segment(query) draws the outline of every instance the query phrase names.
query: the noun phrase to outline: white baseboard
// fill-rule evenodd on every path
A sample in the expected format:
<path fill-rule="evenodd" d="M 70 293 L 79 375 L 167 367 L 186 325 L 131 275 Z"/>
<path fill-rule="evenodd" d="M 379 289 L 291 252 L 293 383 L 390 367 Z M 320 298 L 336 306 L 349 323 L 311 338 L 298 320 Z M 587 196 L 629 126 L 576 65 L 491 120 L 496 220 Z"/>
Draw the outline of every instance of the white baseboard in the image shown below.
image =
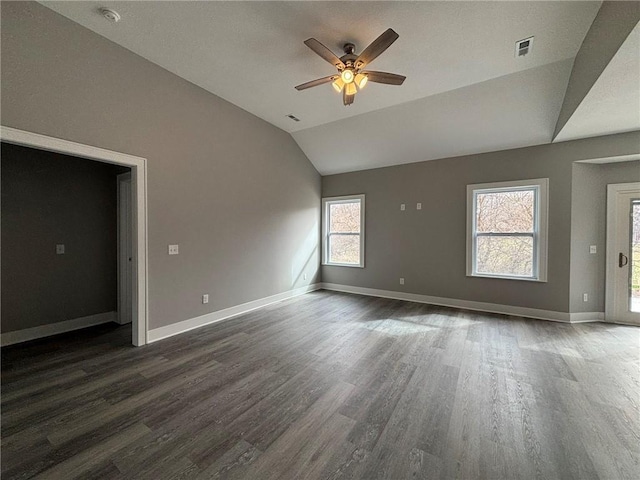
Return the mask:
<path fill-rule="evenodd" d="M 640 324 L 626 321 L 622 321 L 615 319 L 607 320 L 605 317 L 602 321 L 605 323 L 607 323 L 615 325 L 623 325 L 627 326 L 640 327 Z"/>
<path fill-rule="evenodd" d="M 576 313 L 570 313 L 570 323 L 578 323 L 597 322 L 604 321 L 604 312 L 580 312 Z"/>
<path fill-rule="evenodd" d="M 112 311 L 55 323 L 4 333 L 1 336 L 0 345 L 5 346 L 46 337 L 58 334 L 106 323 L 117 321 L 117 312 Z"/>
<path fill-rule="evenodd" d="M 597 313 L 580 313 L 576 314 L 523 307 L 482 302 L 455 299 L 402 292 L 375 289 L 328 283 L 322 283 L 322 288 L 328 290 L 409 301 L 463 309 L 468 310 L 510 315 L 566 323 L 572 323 L 594 321 L 601 321 L 593 317 L 603 314 Z"/>
<path fill-rule="evenodd" d="M 317 283 L 260 299 L 232 307 L 162 327 L 156 328 L 148 331 L 147 339 L 147 343 L 151 343 L 176 335 L 207 325 L 225 320 L 277 302 L 313 291 L 321 289 L 321 284 Z"/>

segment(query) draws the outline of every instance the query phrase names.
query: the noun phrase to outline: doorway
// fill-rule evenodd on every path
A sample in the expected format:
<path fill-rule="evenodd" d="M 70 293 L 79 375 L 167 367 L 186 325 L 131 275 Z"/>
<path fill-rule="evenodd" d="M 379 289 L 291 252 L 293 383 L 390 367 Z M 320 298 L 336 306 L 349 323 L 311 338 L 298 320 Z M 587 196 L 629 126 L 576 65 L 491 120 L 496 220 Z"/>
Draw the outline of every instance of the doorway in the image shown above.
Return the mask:
<path fill-rule="evenodd" d="M 0 138 L 2 142 L 69 155 L 90 161 L 96 161 L 130 167 L 130 212 L 131 256 L 131 280 L 129 290 L 131 301 L 132 344 L 136 346 L 147 344 L 148 320 L 147 279 L 148 275 L 147 232 L 147 191 L 146 182 L 147 176 L 146 159 L 100 148 L 3 126 L 0 126 Z"/>
<path fill-rule="evenodd" d="M 133 255 L 132 242 L 132 197 L 131 172 L 121 174 L 117 176 L 117 230 L 118 246 L 117 250 L 118 266 L 118 285 L 117 300 L 118 304 L 117 315 L 118 323 L 124 325 L 132 322 L 133 313 L 132 296 L 133 279 L 132 260 Z"/>
<path fill-rule="evenodd" d="M 608 184 L 607 207 L 607 260 L 605 319 L 610 322 L 640 325 L 640 183 Z"/>

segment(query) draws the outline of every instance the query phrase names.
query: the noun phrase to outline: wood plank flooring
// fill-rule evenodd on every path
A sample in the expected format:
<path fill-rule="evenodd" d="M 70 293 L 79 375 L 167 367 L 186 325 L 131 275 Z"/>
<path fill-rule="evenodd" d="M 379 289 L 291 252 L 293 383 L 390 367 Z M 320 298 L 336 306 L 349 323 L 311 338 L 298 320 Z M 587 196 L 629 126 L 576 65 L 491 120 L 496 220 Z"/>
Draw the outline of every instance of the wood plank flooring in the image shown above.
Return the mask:
<path fill-rule="evenodd" d="M 94 479 L 409 479 L 640 479 L 640 332 L 638 328 L 598 323 L 571 325 L 464 311 L 394 300 L 318 291 L 141 348 L 130 347 L 130 327 L 101 326 L 2 350 L 2 479 Z"/>

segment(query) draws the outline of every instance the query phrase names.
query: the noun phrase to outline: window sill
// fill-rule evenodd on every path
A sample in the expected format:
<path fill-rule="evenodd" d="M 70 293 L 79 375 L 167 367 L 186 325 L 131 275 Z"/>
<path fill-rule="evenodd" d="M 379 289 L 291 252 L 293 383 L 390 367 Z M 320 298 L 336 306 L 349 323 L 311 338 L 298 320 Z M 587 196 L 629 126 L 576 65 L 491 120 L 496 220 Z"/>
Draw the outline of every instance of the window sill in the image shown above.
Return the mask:
<path fill-rule="evenodd" d="M 509 280 L 524 281 L 529 282 L 546 283 L 547 281 L 546 279 L 527 277 L 510 276 L 504 275 L 477 274 L 469 274 L 468 272 L 467 277 L 480 278 L 494 279 Z"/>
<path fill-rule="evenodd" d="M 322 263 L 322 266 L 337 266 L 341 267 L 360 268 L 364 268 L 364 265 L 360 264 L 351 264 L 331 263 Z"/>

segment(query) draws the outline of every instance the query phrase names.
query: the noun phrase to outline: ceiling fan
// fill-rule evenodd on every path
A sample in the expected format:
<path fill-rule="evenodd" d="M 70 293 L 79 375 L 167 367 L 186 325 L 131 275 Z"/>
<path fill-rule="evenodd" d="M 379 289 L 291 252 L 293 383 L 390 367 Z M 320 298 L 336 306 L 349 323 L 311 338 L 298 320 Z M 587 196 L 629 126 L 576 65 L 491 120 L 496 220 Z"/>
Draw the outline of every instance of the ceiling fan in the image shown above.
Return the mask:
<path fill-rule="evenodd" d="M 339 73 L 301 84 L 295 87 L 298 91 L 331 82 L 335 90 L 343 93 L 343 102 L 345 106 L 351 105 L 358 90 L 362 89 L 368 81 L 391 85 L 402 85 L 406 77 L 391 73 L 362 70 L 400 37 L 393 29 L 389 28 L 383 33 L 358 55 L 355 54 L 355 45 L 347 42 L 343 47 L 345 54 L 339 58 L 325 46 L 313 37 L 303 42 L 317 54 L 336 68 Z"/>

